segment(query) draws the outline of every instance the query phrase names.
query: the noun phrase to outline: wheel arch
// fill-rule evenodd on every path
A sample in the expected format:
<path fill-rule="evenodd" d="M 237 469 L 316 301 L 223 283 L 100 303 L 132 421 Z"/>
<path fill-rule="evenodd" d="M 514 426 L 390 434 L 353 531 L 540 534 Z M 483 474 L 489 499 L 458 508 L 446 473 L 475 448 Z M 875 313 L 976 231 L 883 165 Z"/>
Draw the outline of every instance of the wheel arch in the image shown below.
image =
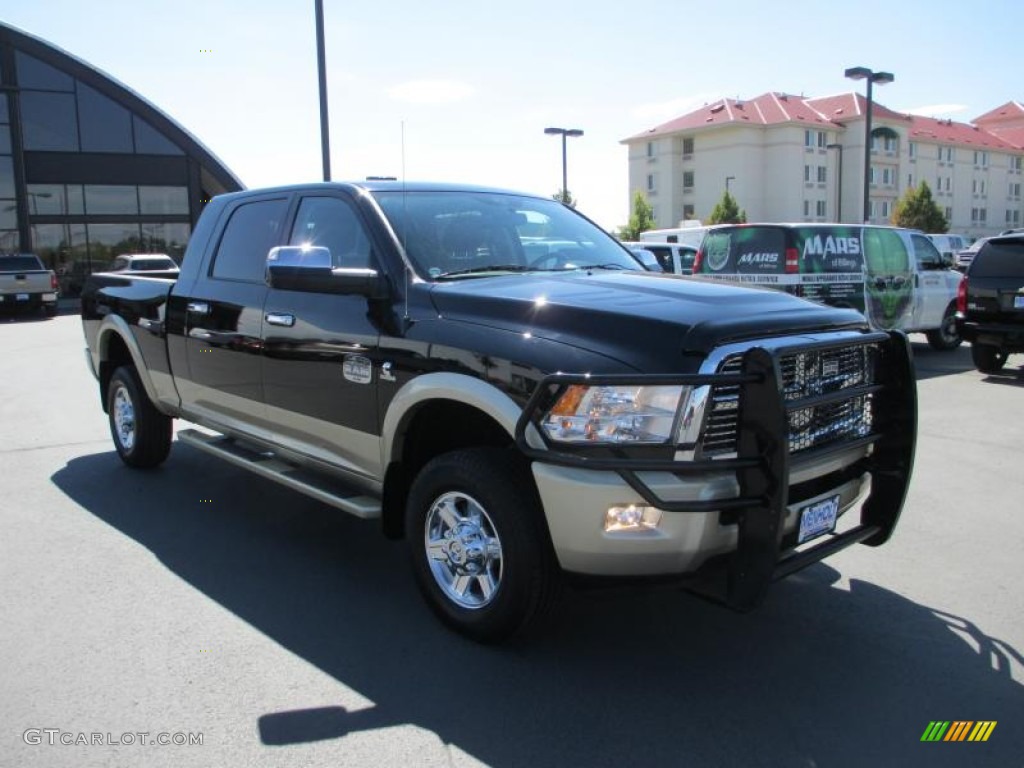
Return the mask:
<path fill-rule="evenodd" d="M 515 451 L 515 428 L 522 409 L 508 395 L 491 384 L 463 374 L 433 373 L 420 376 L 406 384 L 392 400 L 384 419 L 381 444 L 382 464 L 385 468 L 382 520 L 384 533 L 390 538 L 402 538 L 404 531 L 404 505 L 408 490 L 417 472 L 432 458 L 446 452 L 477 447 L 504 447 Z"/>
<path fill-rule="evenodd" d="M 158 404 L 157 393 L 149 372 L 145 366 L 143 356 L 127 322 L 121 317 L 109 314 L 103 321 L 97 334 L 96 348 L 93 354 L 94 368 L 97 372 L 103 411 L 107 411 L 106 395 L 110 380 L 115 370 L 121 365 L 130 365 L 134 367 L 146 394 L 152 403 Z"/>

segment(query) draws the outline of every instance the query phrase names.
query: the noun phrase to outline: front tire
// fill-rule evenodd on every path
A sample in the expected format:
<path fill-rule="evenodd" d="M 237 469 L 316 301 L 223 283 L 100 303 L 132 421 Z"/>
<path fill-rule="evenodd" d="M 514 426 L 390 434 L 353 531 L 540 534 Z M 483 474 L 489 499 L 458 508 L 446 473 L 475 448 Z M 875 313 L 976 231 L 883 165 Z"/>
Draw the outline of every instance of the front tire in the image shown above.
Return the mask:
<path fill-rule="evenodd" d="M 939 328 L 928 331 L 926 335 L 928 342 L 933 349 L 944 351 L 955 349 L 962 343 L 962 338 L 957 328 L 955 314 L 955 304 L 950 304 L 946 309 Z"/>
<path fill-rule="evenodd" d="M 527 634 L 541 623 L 558 596 L 559 574 L 537 494 L 525 461 L 510 449 L 482 448 L 451 452 L 434 458 L 419 473 L 411 486 L 406 509 L 406 529 L 414 573 L 421 591 L 435 614 L 452 629 L 479 642 L 492 643 Z"/>
<path fill-rule="evenodd" d="M 159 412 L 148 398 L 133 366 L 121 366 L 114 371 L 107 389 L 107 408 L 109 425 L 115 447 L 124 464 L 137 468 L 150 468 L 158 466 L 168 457 L 172 438 L 172 423 L 171 418 Z"/>
<path fill-rule="evenodd" d="M 990 345 L 973 342 L 971 346 L 972 359 L 977 370 L 983 373 L 996 373 L 1002 370 L 1007 360 L 1008 354 L 997 347 Z"/>

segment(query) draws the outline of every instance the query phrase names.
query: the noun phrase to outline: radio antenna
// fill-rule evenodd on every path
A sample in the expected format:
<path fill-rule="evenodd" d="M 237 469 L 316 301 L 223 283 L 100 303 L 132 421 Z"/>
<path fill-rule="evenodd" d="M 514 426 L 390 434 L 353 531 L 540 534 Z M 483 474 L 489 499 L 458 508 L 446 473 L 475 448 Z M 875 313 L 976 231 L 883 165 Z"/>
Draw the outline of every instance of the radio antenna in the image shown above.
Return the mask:
<path fill-rule="evenodd" d="M 400 124 L 401 156 L 401 175 L 403 210 L 402 247 L 404 254 L 404 276 L 405 280 L 404 299 L 404 319 L 407 323 L 409 319 L 409 278 L 410 266 L 408 262 L 407 236 L 409 225 L 407 206 L 406 172 L 405 155 L 404 119 Z"/>

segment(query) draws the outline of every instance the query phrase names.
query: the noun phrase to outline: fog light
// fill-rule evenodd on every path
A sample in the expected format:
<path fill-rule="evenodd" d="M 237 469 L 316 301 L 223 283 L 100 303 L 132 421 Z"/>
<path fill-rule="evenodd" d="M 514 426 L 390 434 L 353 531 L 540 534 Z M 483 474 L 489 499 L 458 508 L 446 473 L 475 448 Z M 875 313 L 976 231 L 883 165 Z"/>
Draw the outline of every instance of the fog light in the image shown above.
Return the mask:
<path fill-rule="evenodd" d="M 656 528 L 660 524 L 662 513 L 660 509 L 647 505 L 630 504 L 613 506 L 608 508 L 604 524 L 605 532 L 637 531 Z"/>

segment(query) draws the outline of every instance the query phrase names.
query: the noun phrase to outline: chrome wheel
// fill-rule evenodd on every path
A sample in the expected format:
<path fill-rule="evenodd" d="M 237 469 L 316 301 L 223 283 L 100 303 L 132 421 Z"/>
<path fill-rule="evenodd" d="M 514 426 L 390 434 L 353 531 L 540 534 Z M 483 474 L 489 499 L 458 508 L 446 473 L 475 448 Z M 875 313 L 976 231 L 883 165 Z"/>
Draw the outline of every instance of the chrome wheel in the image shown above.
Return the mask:
<path fill-rule="evenodd" d="M 135 411 L 133 403 L 127 389 L 123 386 L 119 386 L 114 394 L 112 406 L 115 430 L 115 435 L 122 448 L 126 451 L 131 451 L 135 442 Z"/>
<path fill-rule="evenodd" d="M 503 566 L 502 545 L 493 522 L 481 504 L 471 497 L 461 492 L 448 492 L 435 499 L 427 513 L 424 531 L 424 544 L 430 570 L 437 584 L 447 598 L 462 608 L 477 609 L 488 605 L 495 599 L 502 582 Z"/>

